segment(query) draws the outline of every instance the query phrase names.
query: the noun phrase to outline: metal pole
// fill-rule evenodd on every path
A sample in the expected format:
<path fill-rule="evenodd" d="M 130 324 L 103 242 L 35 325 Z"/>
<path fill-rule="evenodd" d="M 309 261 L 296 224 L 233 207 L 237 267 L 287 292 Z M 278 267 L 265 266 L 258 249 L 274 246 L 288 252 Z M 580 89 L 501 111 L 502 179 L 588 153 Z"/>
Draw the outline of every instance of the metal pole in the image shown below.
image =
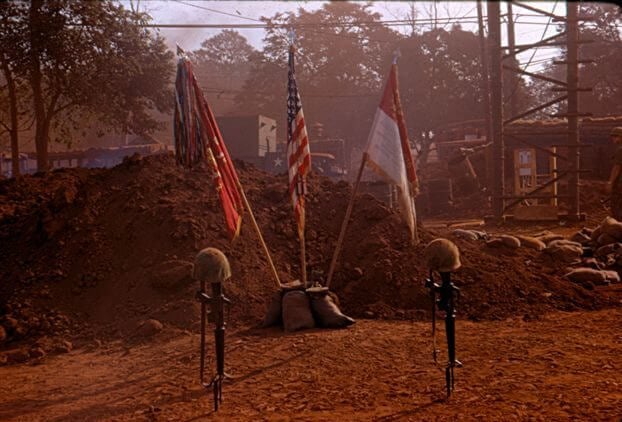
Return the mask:
<path fill-rule="evenodd" d="M 508 19 L 507 24 L 509 53 L 511 56 L 510 60 L 514 66 L 518 67 L 518 62 L 515 55 L 515 31 L 512 7 L 512 2 L 507 2 L 507 13 Z M 515 116 L 518 112 L 518 98 L 517 91 L 518 93 L 519 75 L 513 75 L 509 93 L 510 97 L 510 115 Z"/>
<path fill-rule="evenodd" d="M 491 135 L 494 167 L 493 168 L 493 190 L 492 205 L 495 218 L 501 218 L 503 214 L 504 177 L 505 169 L 503 131 L 503 97 L 501 53 L 500 3 L 491 1 L 487 2 L 488 28 L 489 28 L 488 47 L 491 58 L 490 62 L 491 92 L 491 121 L 492 131 Z"/>
<path fill-rule="evenodd" d="M 578 3 L 572 2 L 567 2 L 567 74 L 568 104 L 567 109 L 568 139 L 568 144 L 573 146 L 569 148 L 570 166 L 569 193 L 570 194 L 569 217 L 578 218 L 580 209 L 579 200 L 579 169 L 580 151 L 578 147 L 579 143 L 578 120 L 578 37 L 577 14 Z"/>
<path fill-rule="evenodd" d="M 486 39 L 484 30 L 482 6 L 482 0 L 477 0 L 477 9 L 479 32 L 480 54 L 481 61 L 482 83 L 483 102 L 485 118 L 485 133 L 487 142 L 490 142 L 492 134 L 491 123 L 490 96 L 489 64 L 486 46 Z M 492 159 L 488 150 L 486 153 L 486 183 L 489 190 L 492 189 L 493 183 Z"/>

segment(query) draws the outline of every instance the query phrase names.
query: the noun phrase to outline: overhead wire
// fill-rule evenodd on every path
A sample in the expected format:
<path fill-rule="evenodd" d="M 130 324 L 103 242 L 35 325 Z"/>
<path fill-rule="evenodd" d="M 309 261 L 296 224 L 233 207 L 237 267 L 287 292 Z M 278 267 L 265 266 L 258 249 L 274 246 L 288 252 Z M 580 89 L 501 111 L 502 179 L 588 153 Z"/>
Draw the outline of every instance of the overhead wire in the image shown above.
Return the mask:
<path fill-rule="evenodd" d="M 530 58 L 525 66 L 520 70 L 525 71 L 530 67 L 535 56 L 537 52 L 540 47 L 535 47 L 532 53 Z M 516 93 L 520 84 L 520 78 L 517 78 L 516 82 L 513 89 L 511 93 L 505 101 L 504 104 L 508 102 Z M 549 16 L 546 27 L 545 27 L 541 37 L 540 41 L 544 40 L 550 24 L 552 21 L 552 16 Z M 558 0 L 556 0 L 553 6 L 552 13 L 553 15 L 558 4 Z"/>
<path fill-rule="evenodd" d="M 240 14 L 235 14 L 217 10 L 183 1 L 184 0 L 175 0 L 175 2 L 185 5 L 212 12 L 241 19 L 253 21 L 258 22 L 263 22 L 259 19 L 257 19 L 249 17 L 244 16 Z"/>

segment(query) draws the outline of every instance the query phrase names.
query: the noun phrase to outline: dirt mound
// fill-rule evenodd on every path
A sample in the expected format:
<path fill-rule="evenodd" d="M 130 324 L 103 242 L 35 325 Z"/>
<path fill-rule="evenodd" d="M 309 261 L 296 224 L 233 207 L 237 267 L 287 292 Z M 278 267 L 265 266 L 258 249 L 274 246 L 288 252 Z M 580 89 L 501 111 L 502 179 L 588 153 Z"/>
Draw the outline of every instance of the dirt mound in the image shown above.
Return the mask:
<path fill-rule="evenodd" d="M 233 323 L 259 323 L 275 288 L 271 273 L 247 215 L 239 238 L 230 245 L 207 169 L 186 170 L 176 166 L 173 155 L 144 157 L 134 157 L 112 169 L 65 169 L 42 175 L 0 181 L 0 266 L 2 274 L 0 289 L 0 319 L 14 318 L 23 329 L 10 331 L 6 341 L 55 335 L 94 334 L 101 336 L 132 335 L 149 318 L 186 329 L 197 327 L 198 304 L 193 298 L 199 284 L 190 278 L 190 270 L 196 251 L 211 245 L 224 251 L 232 265 L 233 277 L 225 292 L 233 301 L 230 318 Z M 332 287 L 340 297 L 343 312 L 355 317 L 424 318 L 431 304 L 422 283 L 427 273 L 421 258 L 424 245 L 437 235 L 421 230 L 422 245 L 411 247 L 401 217 L 367 194 L 358 198 Z M 550 309 L 592 309 L 610 304 L 605 295 L 572 284 L 549 271 L 535 251 L 498 252 L 475 242 L 457 241 L 463 255 L 463 269 L 456 275 L 462 292 L 459 315 L 475 319 L 498 319 L 512 315 L 533 316 Z M 271 176 L 239 161 L 236 166 L 283 283 L 299 278 L 298 245 L 291 207 L 286 192 L 286 175 Z M 351 190 L 349 184 L 311 175 L 307 200 L 307 247 L 309 280 L 324 281 Z"/>

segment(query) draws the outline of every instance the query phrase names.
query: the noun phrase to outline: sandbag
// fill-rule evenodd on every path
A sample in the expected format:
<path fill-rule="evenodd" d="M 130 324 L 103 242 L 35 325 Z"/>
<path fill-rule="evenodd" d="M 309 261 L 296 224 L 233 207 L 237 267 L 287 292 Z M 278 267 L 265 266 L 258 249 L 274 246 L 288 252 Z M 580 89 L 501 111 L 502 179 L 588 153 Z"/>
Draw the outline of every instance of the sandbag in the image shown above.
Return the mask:
<path fill-rule="evenodd" d="M 549 243 L 547 247 L 544 251 L 550 255 L 557 260 L 564 261 L 572 261 L 577 259 L 581 257 L 583 253 L 583 249 L 581 244 L 574 242 L 566 240 L 556 240 Z"/>
<path fill-rule="evenodd" d="M 334 302 L 331 296 L 327 294 L 312 294 L 310 297 L 312 311 L 319 326 L 327 328 L 343 328 L 351 325 L 355 323 L 355 320 L 341 313 L 338 307 Z"/>
<path fill-rule="evenodd" d="M 607 233 L 602 233 L 595 242 L 600 246 L 609 245 L 609 244 L 616 243 L 616 238 Z"/>
<path fill-rule="evenodd" d="M 540 251 L 544 250 L 546 246 L 544 242 L 534 237 L 528 236 L 519 235 L 515 236 L 520 240 L 522 246 L 539 251 Z"/>
<path fill-rule="evenodd" d="M 582 248 L 582 245 L 580 243 L 569 240 L 563 239 L 559 239 L 551 241 L 547 244 L 547 248 L 553 248 L 561 246 L 571 246 L 575 247 Z"/>
<path fill-rule="evenodd" d="M 592 232 L 591 236 L 591 240 L 596 241 L 602 234 L 606 233 L 613 237 L 616 237 L 613 235 L 622 235 L 621 230 L 620 223 L 615 219 L 609 216 L 606 216 L 597 228 Z"/>
<path fill-rule="evenodd" d="M 478 236 L 479 239 L 487 240 L 489 237 L 488 233 L 484 231 L 475 230 L 471 229 L 472 230 L 468 230 Z"/>
<path fill-rule="evenodd" d="M 261 324 L 262 329 L 280 324 L 282 316 L 282 294 L 280 291 L 274 293 L 272 297 L 266 313 Z"/>
<path fill-rule="evenodd" d="M 586 227 L 581 227 L 583 228 L 579 231 L 582 233 L 588 236 L 591 236 L 592 232 L 593 234 L 593 229 Z"/>
<path fill-rule="evenodd" d="M 452 233 L 452 235 L 458 238 L 475 241 L 476 240 L 478 240 L 478 235 L 469 230 L 459 229 L 455 229 Z"/>
<path fill-rule="evenodd" d="M 616 240 L 622 240 L 622 223 L 621 223 L 617 221 L 614 223 L 612 223 L 605 227 L 603 227 L 603 233 L 605 233 L 612 237 Z"/>
<path fill-rule="evenodd" d="M 521 242 L 520 241 L 517 237 L 509 235 L 499 235 L 499 238 L 503 241 L 504 245 L 512 249 L 516 249 L 520 247 L 521 246 Z"/>
<path fill-rule="evenodd" d="M 574 233 L 570 240 L 581 244 L 584 245 L 590 242 L 591 240 L 590 236 L 584 232 L 583 231 L 579 231 L 575 233 Z"/>
<path fill-rule="evenodd" d="M 493 238 L 493 239 L 486 241 L 486 246 L 493 248 L 505 247 L 506 246 L 504 241 L 500 238 Z"/>
<path fill-rule="evenodd" d="M 311 311 L 309 299 L 305 291 L 295 290 L 287 292 L 283 295 L 282 304 L 282 318 L 285 331 L 296 331 L 302 329 L 311 328 L 315 327 L 314 319 Z"/>
<path fill-rule="evenodd" d="M 595 251 L 594 255 L 597 257 L 603 257 L 610 254 L 615 252 L 622 247 L 622 243 L 612 243 L 600 247 Z"/>
<path fill-rule="evenodd" d="M 595 259 L 597 258 L 589 257 L 591 258 L 583 258 L 580 264 L 581 266 L 598 270 L 602 270 L 603 267 L 599 260 Z"/>
<path fill-rule="evenodd" d="M 564 238 L 562 235 L 550 233 L 542 236 L 534 236 L 547 245 L 552 242 L 555 241 L 559 240 L 563 240 Z"/>
<path fill-rule="evenodd" d="M 619 273 L 617 271 L 607 270 L 603 270 L 602 272 L 604 273 L 607 281 L 611 283 L 618 283 L 621 281 Z"/>
<path fill-rule="evenodd" d="M 564 277 L 573 282 L 578 283 L 585 283 L 585 282 L 597 284 L 605 284 L 607 279 L 604 271 L 596 270 L 589 268 L 578 268 L 564 275 Z"/>

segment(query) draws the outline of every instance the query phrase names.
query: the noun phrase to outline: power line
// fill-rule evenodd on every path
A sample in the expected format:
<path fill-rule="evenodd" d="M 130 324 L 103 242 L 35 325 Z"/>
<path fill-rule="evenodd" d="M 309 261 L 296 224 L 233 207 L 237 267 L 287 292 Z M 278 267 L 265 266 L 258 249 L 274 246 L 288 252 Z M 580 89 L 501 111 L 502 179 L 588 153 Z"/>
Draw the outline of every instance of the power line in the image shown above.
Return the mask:
<path fill-rule="evenodd" d="M 176 2 L 184 5 L 189 6 L 219 14 L 230 16 L 241 19 L 249 20 L 258 22 L 262 22 L 261 20 L 244 16 L 238 13 L 237 15 L 232 13 L 225 12 L 209 8 L 208 8 L 204 6 L 197 5 L 180 0 L 175 0 Z"/>
<path fill-rule="evenodd" d="M 240 24 L 226 24 L 222 23 L 208 24 L 152 24 L 152 23 L 140 25 L 145 27 L 164 28 L 195 28 L 218 29 L 255 29 L 278 28 L 342 28 L 362 26 L 372 27 L 375 26 L 410 26 L 414 24 L 432 23 L 435 21 L 438 23 L 477 23 L 477 16 L 465 16 L 461 17 L 431 18 L 402 20 L 368 21 L 346 22 L 326 22 L 304 23 L 274 23 Z"/>
<path fill-rule="evenodd" d="M 533 60 L 538 50 L 537 46 L 533 51 L 531 56 L 527 64 L 521 69 L 524 71 L 531 66 Z M 520 78 L 517 78 L 516 82 L 513 89 L 506 102 L 515 95 L 519 87 L 520 83 Z M 552 16 L 549 16 L 548 20 L 541 37 L 540 41 L 544 40 L 550 24 L 552 21 Z M 556 8 L 558 4 L 558 0 L 556 0 L 551 13 L 554 14 Z M 546 59 L 549 60 L 551 59 Z"/>

